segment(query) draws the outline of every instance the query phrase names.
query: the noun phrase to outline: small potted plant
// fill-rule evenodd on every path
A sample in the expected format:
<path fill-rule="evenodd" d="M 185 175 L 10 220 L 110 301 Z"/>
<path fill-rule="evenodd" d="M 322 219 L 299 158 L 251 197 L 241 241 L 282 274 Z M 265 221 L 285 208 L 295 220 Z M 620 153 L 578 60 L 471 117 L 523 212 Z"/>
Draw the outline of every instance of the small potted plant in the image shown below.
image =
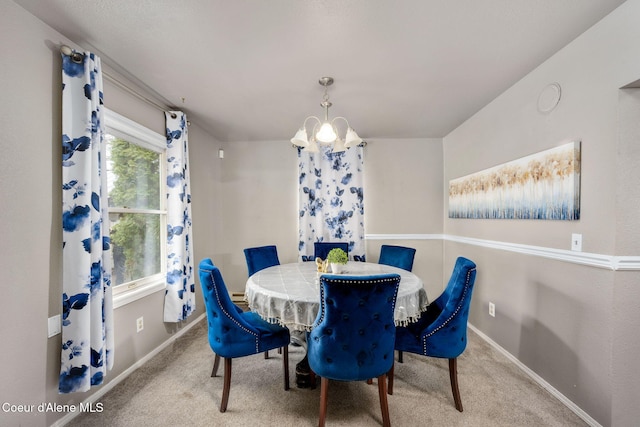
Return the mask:
<path fill-rule="evenodd" d="M 339 248 L 332 248 L 327 255 L 327 259 L 331 266 L 331 269 L 334 274 L 338 274 L 342 272 L 343 268 L 348 262 L 348 255 L 343 249 Z"/>

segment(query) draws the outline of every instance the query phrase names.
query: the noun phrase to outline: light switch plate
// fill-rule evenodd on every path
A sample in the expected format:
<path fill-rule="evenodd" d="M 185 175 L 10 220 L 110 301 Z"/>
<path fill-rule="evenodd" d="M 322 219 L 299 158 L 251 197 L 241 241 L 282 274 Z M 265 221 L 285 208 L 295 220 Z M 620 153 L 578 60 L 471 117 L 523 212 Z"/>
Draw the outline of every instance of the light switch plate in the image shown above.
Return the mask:
<path fill-rule="evenodd" d="M 572 236 L 571 250 L 576 251 L 582 251 L 582 234 L 577 234 L 573 233 Z"/>
<path fill-rule="evenodd" d="M 49 318 L 48 319 L 48 336 L 49 338 L 61 333 L 61 317 L 60 315 L 56 315 Z"/>

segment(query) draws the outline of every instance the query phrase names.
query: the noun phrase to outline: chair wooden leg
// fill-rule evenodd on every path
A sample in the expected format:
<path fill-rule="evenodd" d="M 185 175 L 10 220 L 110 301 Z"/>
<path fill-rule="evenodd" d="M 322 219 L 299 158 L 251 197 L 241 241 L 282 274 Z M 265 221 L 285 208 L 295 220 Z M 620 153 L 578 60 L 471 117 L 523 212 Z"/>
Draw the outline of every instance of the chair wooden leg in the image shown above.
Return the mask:
<path fill-rule="evenodd" d="M 282 347 L 280 348 L 278 348 L 278 354 L 282 354 L 283 350 Z"/>
<path fill-rule="evenodd" d="M 215 377 L 217 374 L 218 366 L 219 368 L 220 356 L 217 354 L 215 354 L 214 364 L 213 367 L 211 375 L 211 377 Z"/>
<path fill-rule="evenodd" d="M 290 387 L 289 382 L 289 368 L 288 351 L 288 347 L 284 345 L 283 350 L 283 358 L 284 380 L 284 389 L 288 391 Z"/>
<path fill-rule="evenodd" d="M 328 385 L 329 381 L 326 377 L 321 377 L 321 387 L 320 408 L 319 423 L 319 427 L 324 427 L 325 425 L 327 407 L 328 393 Z"/>
<path fill-rule="evenodd" d="M 228 401 L 230 388 L 232 367 L 232 358 L 224 358 L 225 363 L 224 376 L 224 381 L 222 398 L 220 408 L 220 412 L 225 412 L 227 408 Z"/>
<path fill-rule="evenodd" d="M 395 364 L 393 364 L 389 372 L 387 373 L 388 381 L 387 393 L 390 395 L 394 394 L 393 393 L 394 375 L 394 370 Z"/>
<path fill-rule="evenodd" d="M 450 358 L 449 361 L 449 369 L 451 386 L 456 408 L 458 411 L 463 412 L 463 408 L 462 406 L 460 394 L 458 386 L 457 375 L 457 358 Z"/>
<path fill-rule="evenodd" d="M 269 354 L 268 350 L 264 352 L 264 359 L 268 359 L 269 358 Z"/>
<path fill-rule="evenodd" d="M 399 350 L 398 351 L 398 361 L 399 363 L 403 363 L 403 351 Z"/>
<path fill-rule="evenodd" d="M 381 409 L 383 421 L 383 427 L 390 427 L 390 417 L 389 413 L 387 396 L 386 377 L 386 373 L 378 377 L 379 398 L 380 402 Z"/>

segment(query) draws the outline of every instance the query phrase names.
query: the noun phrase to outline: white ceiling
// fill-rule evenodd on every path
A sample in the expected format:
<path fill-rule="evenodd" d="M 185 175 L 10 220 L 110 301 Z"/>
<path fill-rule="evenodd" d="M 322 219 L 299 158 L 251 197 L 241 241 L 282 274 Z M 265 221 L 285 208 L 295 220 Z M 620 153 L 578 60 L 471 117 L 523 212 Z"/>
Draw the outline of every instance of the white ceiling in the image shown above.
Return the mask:
<path fill-rule="evenodd" d="M 620 5 L 624 0 L 269 0 L 46 0 L 14 0 L 20 5 L 83 48 L 98 53 L 105 63 L 139 80 L 170 104 L 179 107 L 221 141 L 289 140 L 308 114 L 322 116 L 320 76 L 333 76 L 336 82 L 329 88 L 331 117 L 345 116 L 358 133 L 365 139 L 443 137 L 549 57 Z"/>

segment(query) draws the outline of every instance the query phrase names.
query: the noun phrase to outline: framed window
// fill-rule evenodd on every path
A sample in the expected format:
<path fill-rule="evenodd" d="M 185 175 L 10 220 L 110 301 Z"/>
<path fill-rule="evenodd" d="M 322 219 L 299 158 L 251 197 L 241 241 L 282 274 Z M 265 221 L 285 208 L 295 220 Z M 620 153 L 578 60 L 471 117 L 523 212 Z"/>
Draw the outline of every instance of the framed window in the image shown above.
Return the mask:
<path fill-rule="evenodd" d="M 108 207 L 113 260 L 112 283 L 114 298 L 114 308 L 118 307 L 165 288 L 166 284 L 166 243 L 167 235 L 165 198 L 162 184 L 165 180 L 165 164 L 166 138 L 112 111 L 105 109 L 105 121 L 107 152 Z"/>

